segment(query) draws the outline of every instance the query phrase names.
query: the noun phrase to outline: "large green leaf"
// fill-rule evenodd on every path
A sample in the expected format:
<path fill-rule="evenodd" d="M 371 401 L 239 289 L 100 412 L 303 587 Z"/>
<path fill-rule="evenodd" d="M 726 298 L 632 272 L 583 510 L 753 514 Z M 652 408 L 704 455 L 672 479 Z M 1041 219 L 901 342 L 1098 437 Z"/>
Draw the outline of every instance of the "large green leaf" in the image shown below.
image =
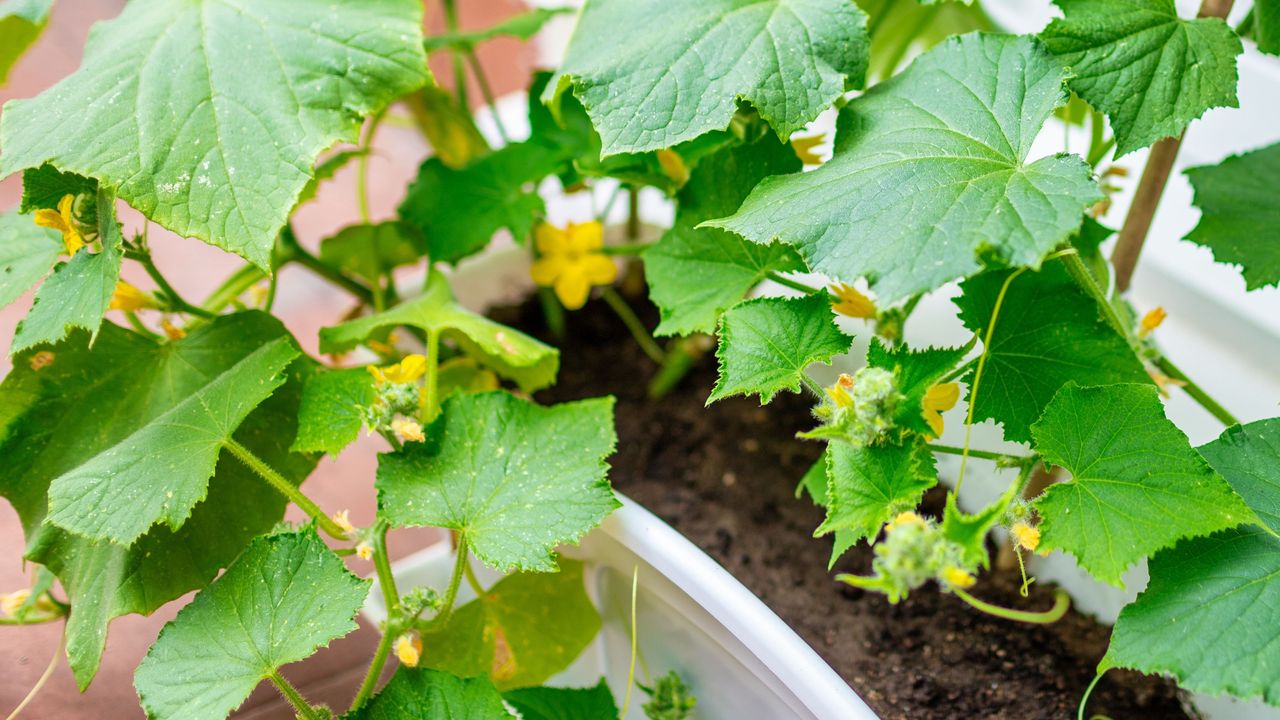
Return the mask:
<path fill-rule="evenodd" d="M 363 706 L 343 716 L 343 720 L 508 720 L 512 717 L 503 704 L 503 699 L 489 679 L 483 677 L 463 678 L 437 670 L 401 666 L 383 689 Z"/>
<path fill-rule="evenodd" d="M 157 720 L 221 720 L 242 703 L 261 680 L 276 674 L 281 666 L 304 659 L 323 646 L 357 628 L 354 616 L 366 599 L 370 583 L 350 573 L 312 529 L 258 537 L 224 575 L 199 594 L 162 631 L 136 671 L 135 686 L 148 716 Z"/>
<path fill-rule="evenodd" d="M 20 57 L 39 37 L 45 26 L 53 0 L 2 0 L 0 4 L 0 86 L 7 81 L 9 72 Z"/>
<path fill-rule="evenodd" d="M 1041 517 L 1042 549 L 1063 549 L 1076 557 L 1082 567 L 1099 580 L 1123 587 L 1121 576 L 1129 566 L 1183 538 L 1212 533 L 1253 519 L 1253 513 L 1189 444 L 1185 436 L 1164 415 L 1156 388 L 1151 385 L 1123 384 L 1083 388 L 1070 383 L 1057 393 L 1031 431 L 1034 444 L 1046 463 L 1061 466 L 1073 474 L 1069 482 L 1053 484 L 1034 504 Z"/>
<path fill-rule="evenodd" d="M 778 244 L 756 245 L 723 230 L 696 227 L 703 221 L 733 213 L 757 182 L 768 176 L 799 171 L 802 165 L 792 149 L 769 135 L 755 143 L 727 148 L 701 161 L 678 196 L 678 210 L 674 226 L 644 254 L 645 268 L 651 298 L 660 310 L 661 320 L 654 334 L 665 335 L 713 332 L 720 314 L 739 301 L 771 272 L 803 270 L 803 265 L 793 249 Z"/>
<path fill-rule="evenodd" d="M 7 306 L 47 275 L 64 249 L 59 233 L 34 225 L 31 217 L 13 213 L 0 214 L 0 307 Z"/>
<path fill-rule="evenodd" d="M 223 317 L 193 332 L 179 343 L 161 345 L 108 322 L 90 350 L 88 332 L 77 331 L 69 339 L 48 349 L 52 362 L 33 365 L 34 351 L 15 357 L 14 369 L 0 387 L 0 493 L 16 507 L 27 536 L 27 558 L 45 565 L 57 574 L 75 609 L 66 625 L 67 653 L 80 687 L 86 687 L 96 672 L 111 618 L 130 613 L 147 613 L 193 589 L 203 587 L 257 535 L 270 529 L 282 516 L 286 500 L 234 457 L 221 458 L 207 494 L 178 531 L 156 525 L 129 547 L 107 542 L 95 543 L 44 523 L 49 481 L 113 447 L 135 427 L 175 405 L 263 345 L 288 335 L 277 321 L 259 312 Z M 315 463 L 288 450 L 295 429 L 304 363 L 297 361 L 287 382 L 241 424 L 234 437 L 292 482 L 301 482 Z"/>
<path fill-rule="evenodd" d="M 1002 424 L 1006 440 L 1028 442 L 1031 438 L 1030 428 L 1060 388 L 1071 381 L 1081 385 L 1151 382 L 1141 363 L 1125 339 L 1100 318 L 1096 301 L 1083 291 L 1058 262 L 1046 264 L 1039 272 L 1025 272 L 1008 285 L 987 353 L 987 358 L 974 410 L 974 421 L 993 420 Z M 1012 271 L 995 271 L 971 278 L 962 283 L 962 295 L 955 299 L 964 325 L 985 339 L 1000 292 Z"/>
<path fill-rule="evenodd" d="M 1228 429 L 1220 438 L 1200 448 L 1200 452 L 1245 500 L 1267 527 L 1246 526 L 1179 543 L 1175 548 L 1159 553 L 1150 563 L 1151 583 L 1135 602 L 1121 612 L 1103 667 L 1117 666 L 1173 675 L 1182 687 L 1205 694 L 1227 692 L 1240 697 L 1260 696 L 1273 705 L 1280 705 L 1280 540 L 1275 533 L 1280 530 L 1280 419 L 1270 419 Z"/>
<path fill-rule="evenodd" d="M 1188 169 L 1186 173 L 1195 191 L 1194 202 L 1202 211 L 1201 220 L 1185 239 L 1210 248 L 1218 262 L 1240 265 L 1248 289 L 1252 290 L 1280 283 L 1280 203 L 1276 203 L 1276 193 L 1280 185 L 1280 143 L 1244 154 L 1231 157 L 1216 166 L 1204 166 Z"/>
<path fill-rule="evenodd" d="M 520 712 L 523 720 L 617 720 L 619 712 L 612 694 L 605 679 L 601 678 L 598 684 L 589 688 L 567 688 L 549 687 L 525 688 L 505 692 L 503 696 L 511 706 Z"/>
<path fill-rule="evenodd" d="M 937 483 L 937 474 L 932 454 L 925 443 L 916 441 L 900 445 L 891 444 L 860 446 L 838 441 L 831 443 L 827 455 L 828 491 L 827 517 L 814 534 L 819 535 L 842 530 L 850 530 L 856 540 L 873 539 L 885 523 L 901 512 L 913 509 L 918 505 L 925 491 Z"/>
<path fill-rule="evenodd" d="M 1070 88 L 1108 117 L 1116 137 L 1116 157 L 1146 146 L 1162 138 L 1179 135 L 1188 124 L 1212 107 L 1238 107 L 1236 58 L 1242 51 L 1241 42 L 1226 24 L 1217 18 L 1179 19 L 1173 0 L 1055 0 L 1066 17 L 1052 21 L 1040 36 L 1048 49 L 1071 70 Z"/>
<path fill-rule="evenodd" d="M 843 0 L 587 0 L 558 76 L 549 85 L 542 98 L 550 102 L 571 86 L 601 134 L 604 155 L 661 149 L 728 126 L 741 100 L 752 104 L 783 140 L 819 115 L 849 88 L 862 86 L 868 61 L 867 19 L 855 3 Z"/>
<path fill-rule="evenodd" d="M 306 380 L 298 416 L 298 431 L 291 449 L 300 452 L 321 452 L 336 454 L 357 438 L 365 420 L 365 409 L 371 406 L 376 399 L 373 378 L 364 368 L 351 368 L 314 374 Z"/>
<path fill-rule="evenodd" d="M 834 158 L 813 172 L 765 180 L 748 197 L 736 215 L 713 223 L 761 244 L 777 239 L 796 246 L 811 268 L 850 283 L 864 275 L 885 305 L 978 271 L 984 260 L 1015 266 L 1038 266 L 1046 252 L 1068 239 L 1081 224 L 1084 209 L 1103 198 L 1086 163 L 1077 156 L 1057 155 L 1026 163 L 1034 139 L 1053 110 L 1066 101 L 1064 68 L 1031 38 L 977 33 L 950 39 L 916 59 L 906 70 L 854 100 L 841 113 Z"/>
<path fill-rule="evenodd" d="M 114 211 L 114 200 L 110 193 L 99 189 L 97 201 L 98 212 L 97 227 L 101 248 L 96 254 L 83 248 L 69 260 L 56 266 L 52 275 L 37 289 L 30 312 L 18 325 L 10 352 L 15 353 L 37 345 L 61 341 L 73 328 L 83 328 L 96 335 L 119 279 L 123 253 L 123 239 Z"/>
<path fill-rule="evenodd" d="M 768 404 L 779 391 L 799 392 L 806 368 L 811 364 L 829 362 L 832 357 L 849 350 L 851 339 L 836 326 L 829 302 L 824 292 L 798 298 L 767 297 L 743 302 L 722 315 L 717 355 L 720 365 L 719 378 L 708 399 L 708 403 L 735 395 L 759 394 L 762 404 Z"/>
<path fill-rule="evenodd" d="M 557 350 L 526 335 L 466 309 L 455 302 L 445 277 L 434 269 L 429 275 L 423 294 L 381 313 L 361 318 L 320 330 L 321 351 L 325 353 L 341 352 L 355 346 L 379 330 L 402 325 L 418 328 L 456 343 L 463 351 L 499 374 L 514 381 L 524 390 L 530 392 L 547 386 L 554 382 L 559 363 L 559 355 Z"/>
<path fill-rule="evenodd" d="M 416 0 L 369 0 L 331 4 L 300 0 L 147 0 L 129 3 L 119 17 L 93 28 L 80 69 L 34 99 L 7 102 L 0 125 L 0 176 L 49 162 L 63 170 L 94 178 L 156 222 L 180 234 L 194 236 L 241 255 L 266 269 L 275 238 L 311 175 L 316 155 L 339 141 L 355 140 L 361 118 L 428 80 L 422 42 L 422 4 Z"/>
<path fill-rule="evenodd" d="M 464 676 L 487 675 L 502 690 L 540 684 L 572 663 L 594 638 L 600 627 L 600 619 L 585 591 L 582 562 L 563 559 L 557 573 L 516 574 L 499 581 L 482 596 L 457 609 L 444 628 L 425 632 L 422 639 L 424 648 L 423 661 L 425 665 Z"/>
<path fill-rule="evenodd" d="M 380 516 L 397 526 L 435 526 L 455 530 L 482 561 L 500 570 L 555 570 L 553 550 L 560 543 L 574 543 L 618 506 L 606 477 L 608 466 L 605 460 L 615 448 L 612 398 L 601 398 L 544 407 L 516 398 L 505 391 L 468 395 L 455 394 L 444 401 L 441 414 L 427 432 L 427 443 L 409 443 L 402 450 L 380 456 L 377 478 Z"/>

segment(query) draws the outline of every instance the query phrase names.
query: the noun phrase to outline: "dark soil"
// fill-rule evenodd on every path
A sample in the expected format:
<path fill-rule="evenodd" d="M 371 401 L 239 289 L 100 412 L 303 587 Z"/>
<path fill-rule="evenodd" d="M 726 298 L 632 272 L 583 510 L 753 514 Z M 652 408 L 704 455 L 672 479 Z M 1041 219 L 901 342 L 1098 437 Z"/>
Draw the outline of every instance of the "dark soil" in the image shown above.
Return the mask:
<path fill-rule="evenodd" d="M 715 558 L 789 624 L 885 719 L 1013 718 L 1027 720 L 1072 718 L 1107 644 L 1109 628 L 1073 611 L 1053 626 L 1031 626 L 990 618 L 928 584 L 895 606 L 880 596 L 833 582 L 834 572 L 868 572 L 872 553 L 865 544 L 850 550 L 831 573 L 827 571 L 831 540 L 811 537 L 824 511 L 792 495 L 797 481 L 818 455 L 821 445 L 794 439 L 795 432 L 811 425 L 807 401 L 785 392 L 763 409 L 755 399 L 734 399 L 703 407 L 715 379 L 714 357 L 709 353 L 663 401 L 646 398 L 646 387 L 655 369 L 607 306 L 597 300 L 570 316 L 567 340 L 550 338 L 537 302 L 496 312 L 498 318 L 562 348 L 559 385 L 539 396 L 544 403 L 611 394 L 617 397 L 618 452 L 611 460 L 614 487 L 651 509 Z M 1086 716 L 1100 714 L 1117 720 L 1186 718 L 1178 690 L 1168 681 L 1123 671 L 1109 671 L 1094 692 Z M 1016 608 L 1045 609 L 1053 603 L 1050 584 L 1033 584 L 1030 599 L 1020 597 L 1017 570 L 984 573 L 974 592 L 989 601 Z M 657 315 L 643 300 L 631 300 L 651 328 Z M 942 493 L 934 491 L 925 503 L 940 509 Z"/>

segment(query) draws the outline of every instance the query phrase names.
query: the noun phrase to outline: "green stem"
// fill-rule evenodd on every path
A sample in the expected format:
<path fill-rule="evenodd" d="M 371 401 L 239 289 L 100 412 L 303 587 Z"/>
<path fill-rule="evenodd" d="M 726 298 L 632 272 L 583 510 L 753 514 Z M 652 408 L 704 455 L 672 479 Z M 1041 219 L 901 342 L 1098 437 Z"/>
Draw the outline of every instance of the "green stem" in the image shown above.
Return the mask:
<path fill-rule="evenodd" d="M 281 694 L 298 712 L 298 717 L 304 720 L 322 720 L 322 716 L 317 712 L 315 708 L 306 701 L 296 688 L 283 677 L 278 670 L 273 670 L 268 678 Z"/>
<path fill-rule="evenodd" d="M 425 383 L 421 398 L 421 415 L 424 423 L 429 423 L 434 420 L 439 410 L 438 387 L 439 344 L 439 331 L 431 330 L 427 332 L 426 347 L 426 364 Z"/>
<path fill-rule="evenodd" d="M 927 447 L 934 452 L 962 456 L 966 454 L 975 458 L 1008 463 L 1012 465 L 1024 466 L 1031 464 L 1036 456 L 1021 456 L 974 449 L 970 449 L 934 443 L 930 443 Z"/>
<path fill-rule="evenodd" d="M 1088 686 L 1082 697 L 1078 707 L 1077 720 L 1085 720 L 1085 711 L 1087 703 L 1093 692 L 1096 686 L 1105 674 L 1105 669 L 1098 672 Z"/>
<path fill-rule="evenodd" d="M 371 696 L 381 675 L 394 640 L 391 620 L 399 609 L 399 596 L 391 569 L 386 546 L 388 527 L 385 522 L 379 521 L 373 534 L 374 559 L 375 567 L 387 612 L 388 621 L 384 625 L 382 634 L 372 660 L 356 696 L 351 705 L 351 710 L 358 708 Z"/>
<path fill-rule="evenodd" d="M 129 324 L 137 333 L 158 341 L 163 340 L 162 336 L 154 332 L 144 324 L 134 311 L 125 311 L 124 314 L 126 319 Z"/>
<path fill-rule="evenodd" d="M 455 48 L 451 52 L 452 67 L 455 80 L 455 93 L 462 108 L 469 108 L 467 85 L 462 53 Z M 447 28 L 451 34 L 457 34 L 459 26 L 456 4 L 456 0 L 443 0 L 443 5 Z"/>
<path fill-rule="evenodd" d="M 566 331 L 566 320 L 564 308 L 555 296 L 553 290 L 548 287 L 538 287 L 537 294 L 548 329 L 555 338 L 564 338 Z"/>
<path fill-rule="evenodd" d="M 981 600 L 971 595 L 963 589 L 952 587 L 951 591 L 971 606 L 983 612 L 993 616 L 1013 621 L 1036 624 L 1051 624 L 1061 619 L 1066 613 L 1070 605 L 1070 599 L 1066 592 L 1060 589 L 1056 592 L 1054 605 L 1048 610 L 1041 612 L 1019 611 L 991 604 Z"/>
<path fill-rule="evenodd" d="M 215 290 L 210 294 L 202 304 L 205 309 L 212 313 L 218 313 L 238 297 L 266 276 L 261 269 L 252 264 L 246 264 L 233 273 Z"/>
<path fill-rule="evenodd" d="M 494 122 L 496 130 L 504 145 L 510 143 L 510 138 L 500 117 L 496 103 L 496 99 L 483 68 L 473 47 L 469 46 L 462 52 L 480 89 L 483 98 L 486 104 L 491 110 L 490 114 Z"/>
<path fill-rule="evenodd" d="M 1105 138 L 1104 114 L 1092 110 L 1090 116 L 1091 120 L 1090 125 L 1091 133 L 1090 144 L 1086 160 L 1092 168 L 1096 168 L 1115 144 L 1114 138 Z"/>
<path fill-rule="evenodd" d="M 977 364 L 979 358 L 973 358 L 959 366 L 938 381 L 939 384 L 943 384 L 956 381 L 965 374 Z"/>
<path fill-rule="evenodd" d="M 444 626 L 451 615 L 466 568 L 469 554 L 469 545 L 465 535 L 459 533 L 455 564 L 442 604 L 441 609 L 431 621 L 433 625 Z"/>
<path fill-rule="evenodd" d="M 765 275 L 767 279 L 791 289 L 807 294 L 815 294 L 821 291 L 819 289 L 797 281 L 793 280 L 775 272 L 769 272 Z"/>
<path fill-rule="evenodd" d="M 657 399 L 664 397 L 673 390 L 688 373 L 702 353 L 696 346 L 692 338 L 680 339 L 669 345 L 665 355 L 665 360 L 649 384 L 647 391 L 650 398 Z"/>
<path fill-rule="evenodd" d="M 325 513 L 317 504 L 304 494 L 291 482 L 268 465 L 250 450 L 233 438 L 228 438 L 223 445 L 229 452 L 266 481 L 279 492 L 314 519 L 325 532 L 336 539 L 347 540 L 346 532 Z"/>
<path fill-rule="evenodd" d="M 359 215 L 363 223 L 367 224 L 371 221 L 371 217 L 367 187 L 368 183 L 368 161 L 373 140 L 378 128 L 381 123 L 386 111 L 385 109 L 373 115 L 366 130 L 363 145 L 364 152 L 357 159 L 357 170 L 355 184 Z"/>
<path fill-rule="evenodd" d="M 286 225 L 282 232 L 282 239 L 289 252 L 287 256 L 283 258 L 282 264 L 292 261 L 296 262 L 350 293 L 366 304 L 373 305 L 374 298 L 372 290 L 325 263 L 302 247 L 298 241 L 291 227 Z"/>
<path fill-rule="evenodd" d="M 809 390 L 815 394 L 817 398 L 822 399 L 826 397 L 825 389 L 815 380 L 806 373 L 802 373 L 801 378 L 804 384 Z"/>
<path fill-rule="evenodd" d="M 602 297 L 629 330 L 641 348 L 649 358 L 660 365 L 665 362 L 665 354 L 655 341 L 647 329 L 625 301 L 612 287 L 604 287 L 602 291 Z"/>
<path fill-rule="evenodd" d="M 484 596 L 487 591 L 479 581 L 470 562 L 464 563 L 464 571 L 465 577 L 469 585 L 478 598 Z"/>
<path fill-rule="evenodd" d="M 1185 392 L 1218 420 L 1228 426 L 1239 424 L 1239 420 L 1224 407 L 1210 396 L 1184 373 L 1170 360 L 1164 356 L 1161 356 L 1154 361 L 1162 373 L 1169 377 L 1182 383 Z"/>
<path fill-rule="evenodd" d="M 137 253 L 128 253 L 130 257 L 141 264 L 163 294 L 167 295 L 170 309 L 199 317 L 208 318 L 216 317 L 213 313 L 203 308 L 192 305 L 183 299 L 157 268 L 149 252 L 139 252 Z"/>

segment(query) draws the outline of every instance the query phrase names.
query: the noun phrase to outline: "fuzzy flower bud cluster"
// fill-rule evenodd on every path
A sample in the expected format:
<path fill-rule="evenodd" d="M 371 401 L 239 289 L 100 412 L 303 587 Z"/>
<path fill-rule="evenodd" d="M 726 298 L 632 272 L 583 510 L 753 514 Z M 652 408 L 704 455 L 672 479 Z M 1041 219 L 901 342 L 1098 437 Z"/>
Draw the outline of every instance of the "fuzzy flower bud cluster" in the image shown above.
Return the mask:
<path fill-rule="evenodd" d="M 935 580 L 945 589 L 964 589 L 973 585 L 976 579 L 966 564 L 962 547 L 946 538 L 938 524 L 911 512 L 904 512 L 886 526 L 886 537 L 874 546 L 873 575 L 869 577 L 841 576 L 843 580 L 853 585 L 883 592 L 893 604 L 930 580 Z"/>
<path fill-rule="evenodd" d="M 374 380 L 375 398 L 372 404 L 364 408 L 364 423 L 370 432 L 391 432 L 406 441 L 419 442 L 425 440 L 421 425 L 414 418 L 418 413 L 422 390 L 418 382 L 426 368 L 426 359 L 420 355 L 410 355 L 397 364 L 386 367 L 369 366 L 368 370 Z"/>
<path fill-rule="evenodd" d="M 895 426 L 894 416 L 903 397 L 897 388 L 894 374 L 884 368 L 866 367 L 857 371 L 853 376 L 842 374 L 834 385 L 827 389 L 829 401 L 817 409 L 817 415 L 827 423 L 823 426 L 805 436 L 844 440 L 858 446 L 877 444 Z"/>

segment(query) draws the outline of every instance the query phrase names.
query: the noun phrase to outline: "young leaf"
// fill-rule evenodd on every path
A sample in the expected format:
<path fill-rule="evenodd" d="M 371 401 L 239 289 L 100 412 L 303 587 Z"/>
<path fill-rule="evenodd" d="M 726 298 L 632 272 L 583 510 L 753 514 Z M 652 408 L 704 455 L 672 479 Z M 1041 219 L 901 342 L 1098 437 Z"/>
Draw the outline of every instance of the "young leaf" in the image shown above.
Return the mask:
<path fill-rule="evenodd" d="M 44 29 L 53 0 L 4 0 L 0 5 L 0 85 L 4 84 L 12 67 L 29 47 L 37 40 Z"/>
<path fill-rule="evenodd" d="M 498 582 L 481 597 L 457 609 L 443 628 L 423 635 L 423 664 L 463 676 L 483 675 L 492 679 L 500 690 L 537 685 L 569 666 L 594 638 L 600 627 L 600 619 L 585 591 L 582 562 L 562 558 L 559 572 L 511 575 Z"/>
<path fill-rule="evenodd" d="M 335 235 L 323 240 L 320 245 L 320 259 L 326 263 L 338 267 L 363 279 L 372 284 L 381 284 L 383 276 L 396 267 L 417 262 L 426 252 L 425 242 L 415 229 L 403 223 L 395 222 L 386 222 L 373 225 L 355 225 L 344 228 Z"/>
<path fill-rule="evenodd" d="M 118 281 L 123 255 L 121 231 L 114 214 L 114 198 L 107 192 L 99 190 L 97 204 L 99 210 L 97 226 L 102 249 L 95 254 L 83 248 L 69 260 L 56 266 L 52 275 L 37 290 L 30 311 L 17 327 L 10 353 L 17 353 L 40 344 L 60 342 L 74 328 L 83 328 L 96 335 Z"/>
<path fill-rule="evenodd" d="M 1225 23 L 1218 18 L 1179 19 L 1173 0 L 1055 0 L 1066 17 L 1052 21 L 1040 36 L 1047 48 L 1064 64 L 1071 67 L 1070 88 L 1098 110 L 1106 114 L 1115 133 L 1117 158 L 1163 138 L 1180 135 L 1187 125 L 1212 107 L 1238 107 L 1236 58 L 1242 51 L 1241 42 Z"/>
<path fill-rule="evenodd" d="M 521 40 L 530 40 L 552 17 L 573 11 L 566 6 L 556 8 L 537 8 L 514 15 L 487 28 L 473 31 L 453 31 L 427 37 L 424 44 L 428 52 L 446 49 L 467 49 L 488 40 L 499 37 L 511 37 Z"/>
<path fill-rule="evenodd" d="M 257 538 L 226 572 L 167 624 L 135 672 L 135 684 L 142 704 L 151 719 L 220 720 L 241 704 L 260 681 L 276 674 L 281 666 L 307 658 L 321 647 L 357 628 L 354 617 L 368 595 L 369 583 L 351 574 L 340 560 L 325 545 L 312 529 Z"/>
<path fill-rule="evenodd" d="M 532 185 L 557 171 L 561 162 L 552 150 L 535 141 L 511 144 L 479 158 L 460 169 L 453 169 L 436 157 L 423 163 L 399 208 L 401 218 L 419 229 L 427 239 L 428 253 L 433 261 L 454 263 L 485 248 L 498 230 L 506 227 L 518 242 L 527 238 L 544 208 L 542 200 Z"/>
<path fill-rule="evenodd" d="M 662 149 L 728 126 L 741 100 L 751 103 L 784 142 L 849 89 L 863 84 L 868 58 L 866 17 L 856 4 L 842 0 L 766 0 L 745 5 L 738 0 L 589 0 L 582 12 L 559 75 L 549 84 L 542 98 L 551 105 L 570 85 L 602 136 L 604 155 Z M 600 43 L 602 37 L 618 38 L 616 42 Z"/>
<path fill-rule="evenodd" d="M 530 392 L 554 383 L 560 357 L 557 350 L 519 332 L 465 309 L 454 301 L 446 278 L 434 269 L 429 275 L 423 294 L 381 313 L 353 320 L 334 327 L 323 328 L 320 333 L 320 346 L 323 353 L 341 352 L 355 346 L 380 329 L 402 325 L 416 327 L 457 343 L 462 350 L 499 374 L 516 382 L 523 391 Z"/>
<path fill-rule="evenodd" d="M 1031 428 L 1059 389 L 1071 381 L 1084 386 L 1123 383 L 1150 383 L 1150 379 L 1128 342 L 1101 319 L 1096 301 L 1085 293 L 1058 263 L 1048 263 L 1038 272 L 1024 272 L 1008 286 L 990 343 L 974 409 L 975 422 L 991 419 L 1002 424 L 1007 441 L 1030 442 Z M 955 299 L 964 326 L 985 338 L 1000 291 L 1012 271 L 995 271 L 978 275 L 961 283 L 962 295 Z"/>
<path fill-rule="evenodd" d="M 617 720 L 619 711 L 605 678 L 602 677 L 595 687 L 585 688 L 575 688 L 541 687 L 512 690 L 502 694 L 506 701 L 520 713 L 523 720 Z"/>
<path fill-rule="evenodd" d="M 428 75 L 422 43 L 422 4 L 414 0 L 375 0 L 334 6 L 301 0 L 159 0 L 128 4 L 118 18 L 94 27 L 79 70 L 35 98 L 7 103 L 0 124 L 0 176 L 48 162 L 62 170 L 95 178 L 151 219 L 181 235 L 194 236 L 241 255 L 266 270 L 274 239 L 311 175 L 315 156 L 338 141 L 355 141 L 361 118 L 427 81 Z"/>
<path fill-rule="evenodd" d="M 969 515 L 960 510 L 957 504 L 955 492 L 948 495 L 941 527 L 942 533 L 945 538 L 963 549 L 965 562 L 972 567 L 987 567 L 989 560 L 989 554 L 986 547 L 986 538 L 988 533 L 1004 516 L 1013 498 L 1014 486 L 1004 495 L 975 514 Z"/>
<path fill-rule="evenodd" d="M 857 447 L 845 442 L 832 442 L 827 453 L 828 489 L 827 517 L 815 532 L 815 536 L 845 529 L 852 533 L 854 541 L 874 538 L 884 524 L 903 511 L 914 509 L 919 503 L 925 491 L 937 484 L 937 474 L 932 454 L 924 442 L 917 440 L 901 445 L 889 444 Z"/>
<path fill-rule="evenodd" d="M 1123 588 L 1121 576 L 1130 565 L 1183 538 L 1209 534 L 1253 519 L 1253 514 L 1227 484 L 1190 446 L 1185 436 L 1165 417 L 1156 388 L 1150 385 L 1123 384 L 1084 388 L 1068 383 L 1055 396 L 1031 430 L 1034 445 L 1048 464 L 1061 466 L 1073 474 L 1070 482 L 1053 484 L 1034 504 L 1041 517 L 1042 547 L 1047 550 L 1061 549 L 1075 556 L 1082 567 L 1099 580 Z"/>
<path fill-rule="evenodd" d="M 1274 705 L 1280 705 L 1280 628 L 1280 538 L 1280 418 L 1229 428 L 1221 437 L 1198 450 L 1221 473 L 1262 521 L 1264 527 L 1246 526 L 1179 543 L 1175 548 L 1159 553 L 1150 563 L 1151 582 L 1146 590 L 1120 614 L 1103 667 L 1128 667 L 1150 673 L 1171 673 L 1186 690 L 1214 694 L 1225 692 L 1244 698 L 1259 696 Z"/>
<path fill-rule="evenodd" d="M 654 333 L 658 335 L 685 335 L 695 332 L 714 332 L 720 314 L 738 302 L 769 273 L 802 270 L 802 262 L 791 248 L 774 243 L 763 247 L 722 230 L 696 227 L 700 222 L 733 213 L 755 184 L 767 176 L 800 171 L 801 165 L 792 148 L 768 135 L 755 143 L 727 148 L 701 161 L 678 196 L 678 211 L 674 226 L 644 254 L 645 275 L 650 287 L 650 296 L 661 312 L 661 321 Z"/>
<path fill-rule="evenodd" d="M 1044 254 L 1070 237 L 1080 225 L 1084 209 L 1103 198 L 1087 164 L 1077 156 L 1057 155 L 1026 163 L 1034 138 L 1052 111 L 1066 101 L 1064 68 L 1031 38 L 977 33 L 950 39 L 916 59 L 906 70 L 849 103 L 841 113 L 834 158 L 813 172 L 763 180 L 734 216 L 709 223 L 763 244 L 776 239 L 796 246 L 811 268 L 848 283 L 866 275 L 879 300 L 886 305 L 976 272 L 982 267 L 979 257 L 1013 266 L 1038 266 Z"/>
<path fill-rule="evenodd" d="M 499 720 L 508 720 L 512 717 L 503 704 L 503 699 L 489 679 L 484 677 L 463 678 L 436 670 L 401 666 L 383 689 L 364 705 L 343 716 L 343 720 Z"/>
<path fill-rule="evenodd" d="M 0 214 L 0 308 L 9 305 L 35 284 L 47 276 L 60 254 L 65 250 L 59 234 L 48 229 L 34 225 L 31 217 L 13 213 Z"/>
<path fill-rule="evenodd" d="M 722 315 L 717 357 L 720 363 L 719 378 L 708 399 L 708 404 L 733 395 L 759 394 L 762 404 L 768 404 L 780 390 L 799 392 L 806 367 L 815 362 L 827 363 L 835 355 L 848 351 L 852 340 L 836 326 L 826 293 L 819 293 L 798 298 L 760 298 L 741 303 Z"/>
<path fill-rule="evenodd" d="M 471 395 L 453 395 L 444 401 L 440 416 L 428 430 L 426 443 L 409 443 L 400 451 L 381 455 L 377 475 L 380 516 L 395 526 L 433 526 L 454 529 L 482 561 L 500 570 L 555 571 L 554 546 L 575 542 L 619 506 L 607 481 L 607 458 L 615 449 L 612 397 L 541 407 L 501 391 Z"/>
<path fill-rule="evenodd" d="M 375 401 L 373 379 L 363 367 L 317 373 L 308 378 L 304 387 L 298 417 L 298 431 L 291 449 L 296 452 L 322 452 L 335 455 L 357 438 L 364 423 L 364 410 Z"/>
<path fill-rule="evenodd" d="M 1276 201 L 1276 189 L 1280 187 L 1280 143 L 1244 154 L 1231 157 L 1217 165 L 1189 168 L 1186 173 L 1195 191 L 1194 202 L 1202 211 L 1201 220 L 1185 239 L 1210 248 L 1218 262 L 1240 265 L 1248 290 L 1280 284 L 1280 205 Z"/>
<path fill-rule="evenodd" d="M 935 434 L 925 418 L 923 404 L 925 396 L 931 388 L 956 367 L 973 346 L 973 342 L 954 348 L 928 348 L 921 350 L 913 350 L 904 343 L 890 348 L 878 338 L 873 338 L 868 348 L 866 359 L 868 367 L 882 368 L 894 373 L 894 383 L 902 398 L 897 407 L 893 424 L 898 428 L 908 430 L 922 436 L 930 437 Z"/>
<path fill-rule="evenodd" d="M 113 543 L 96 543 L 43 523 L 50 480 L 89 457 L 108 451 L 129 427 L 144 422 L 154 407 L 170 407 L 262 345 L 287 335 L 280 323 L 264 314 L 251 312 L 220 318 L 192 332 L 183 342 L 164 346 L 108 323 L 90 350 L 87 332 L 79 331 L 51 349 L 17 355 L 12 371 L 0 387 L 0 448 L 0 492 L 18 510 L 27 538 L 26 558 L 45 565 L 57 575 L 75 609 L 66 624 L 67 654 L 80 688 L 86 688 L 96 672 L 111 618 L 130 613 L 147 614 L 189 591 L 203 587 L 257 535 L 270 529 L 282 517 L 285 499 L 237 459 L 223 458 L 209 484 L 208 495 L 177 532 L 158 524 L 127 548 Z M 287 451 L 295 428 L 304 365 L 299 360 L 285 383 L 240 425 L 234 437 L 296 485 L 311 471 L 314 461 Z"/>

